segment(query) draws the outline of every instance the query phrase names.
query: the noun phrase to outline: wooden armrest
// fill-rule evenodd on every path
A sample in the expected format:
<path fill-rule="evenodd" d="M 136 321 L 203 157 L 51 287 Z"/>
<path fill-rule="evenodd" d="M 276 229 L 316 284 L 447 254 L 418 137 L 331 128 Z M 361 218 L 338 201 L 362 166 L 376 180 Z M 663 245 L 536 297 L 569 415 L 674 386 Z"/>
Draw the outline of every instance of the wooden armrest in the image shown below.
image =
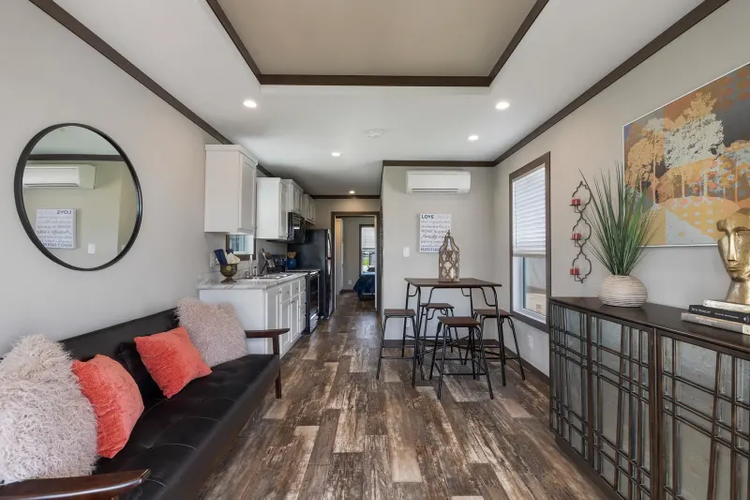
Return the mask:
<path fill-rule="evenodd" d="M 255 330 L 245 331 L 246 338 L 276 338 L 280 335 L 289 332 L 290 328 L 283 328 L 281 329 L 259 330 Z"/>
<path fill-rule="evenodd" d="M 29 480 L 0 486 L 0 498 L 7 500 L 108 500 L 124 493 L 140 485 L 150 474 L 150 470 L 136 470 L 79 477 Z"/>

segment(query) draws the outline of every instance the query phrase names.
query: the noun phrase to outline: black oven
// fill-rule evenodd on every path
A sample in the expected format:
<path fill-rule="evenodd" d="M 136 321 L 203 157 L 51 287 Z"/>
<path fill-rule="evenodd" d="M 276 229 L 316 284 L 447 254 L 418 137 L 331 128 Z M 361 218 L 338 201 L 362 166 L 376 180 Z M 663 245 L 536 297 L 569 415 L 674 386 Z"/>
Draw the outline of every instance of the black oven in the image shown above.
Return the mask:
<path fill-rule="evenodd" d="M 307 333 L 312 333 L 315 329 L 317 325 L 319 316 L 319 312 L 320 294 L 321 290 L 320 285 L 320 272 L 317 271 L 307 274 Z"/>
<path fill-rule="evenodd" d="M 291 243 L 305 243 L 305 237 L 306 223 L 301 215 L 293 212 L 288 213 L 288 232 L 287 241 Z"/>

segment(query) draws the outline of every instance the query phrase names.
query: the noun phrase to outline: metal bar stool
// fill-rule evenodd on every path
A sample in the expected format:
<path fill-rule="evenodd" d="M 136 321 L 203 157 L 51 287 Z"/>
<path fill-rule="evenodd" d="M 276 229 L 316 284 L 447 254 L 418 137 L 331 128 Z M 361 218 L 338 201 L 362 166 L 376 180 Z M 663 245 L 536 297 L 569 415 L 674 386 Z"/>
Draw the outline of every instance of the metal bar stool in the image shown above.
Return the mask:
<path fill-rule="evenodd" d="M 480 322 L 471 317 L 451 317 L 439 317 L 440 322 L 435 337 L 435 347 L 430 370 L 430 379 L 432 379 L 434 369 L 437 367 L 439 375 L 437 394 L 437 398 L 441 399 L 442 381 L 444 375 L 471 375 L 476 379 L 482 375 L 486 376 L 490 399 L 494 399 L 489 372 L 489 366 L 486 359 Z M 468 337 L 469 343 L 473 347 L 471 351 L 472 359 L 472 373 L 445 373 L 445 360 L 463 361 L 459 351 L 459 358 L 446 358 L 446 351 L 449 344 L 459 345 L 461 341 L 458 332 L 458 328 L 467 328 L 469 333 Z M 455 330 L 456 336 L 456 341 L 449 341 L 450 335 L 449 330 Z M 437 362 L 438 344 L 441 344 L 441 353 L 439 366 Z M 479 359 L 475 362 L 476 351 L 479 355 Z"/>
<path fill-rule="evenodd" d="M 420 316 L 418 322 L 420 329 L 420 334 L 423 343 L 428 340 L 428 329 L 429 321 L 433 320 L 438 312 L 444 316 L 454 316 L 454 306 L 448 303 L 422 303 L 420 306 Z M 453 352 L 452 348 L 451 346 L 451 352 Z"/>
<path fill-rule="evenodd" d="M 401 359 L 405 358 L 405 354 L 406 338 L 414 339 L 415 344 L 414 346 L 412 359 L 415 364 L 417 361 L 417 351 L 418 353 L 417 339 L 418 331 L 416 321 L 416 314 L 413 309 L 385 309 L 384 314 L 379 351 L 379 357 L 376 375 L 376 379 L 379 379 L 380 370 L 381 370 L 382 359 Z M 400 318 L 404 320 L 404 324 L 401 348 L 401 356 L 383 356 L 387 320 L 391 318 Z M 411 321 L 414 335 L 407 335 L 406 330 L 406 325 L 409 320 Z M 422 372 L 422 368 L 420 365 L 420 372 Z"/>
<path fill-rule="evenodd" d="M 497 319 L 496 323 L 499 343 L 499 352 L 497 353 L 487 349 L 486 356 L 491 359 L 501 359 L 501 373 L 503 386 L 506 386 L 506 362 L 510 360 L 517 360 L 519 365 L 522 381 L 525 377 L 522 358 L 520 356 L 520 352 L 516 332 L 512 318 L 512 314 L 499 308 L 499 317 L 494 308 L 488 308 L 486 309 L 475 309 L 473 313 L 475 318 L 481 323 L 482 330 L 484 326 L 485 319 Z M 507 321 L 511 329 L 515 346 L 516 355 L 508 356 L 505 351 L 504 332 L 503 325 Z"/>

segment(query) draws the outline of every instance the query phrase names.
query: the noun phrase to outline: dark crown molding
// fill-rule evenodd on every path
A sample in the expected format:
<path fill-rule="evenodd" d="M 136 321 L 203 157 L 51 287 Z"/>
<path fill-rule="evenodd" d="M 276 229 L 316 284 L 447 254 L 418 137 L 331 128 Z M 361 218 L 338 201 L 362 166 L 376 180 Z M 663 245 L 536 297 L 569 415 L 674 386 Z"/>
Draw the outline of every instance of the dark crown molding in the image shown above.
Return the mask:
<path fill-rule="evenodd" d="M 196 125 L 222 144 L 232 144 L 229 140 L 172 95 L 92 31 L 52 0 L 29 0 L 40 9 L 93 48 L 98 52 L 135 79 Z"/>
<path fill-rule="evenodd" d="M 317 200 L 323 200 L 346 199 L 380 199 L 380 195 L 311 195 L 311 197 Z"/>
<path fill-rule="evenodd" d="M 632 56 L 533 131 L 495 159 L 493 163 L 497 164 L 507 159 L 545 132 L 609 87 L 669 44 L 729 1 L 730 0 L 704 0 L 704 1 L 655 38 Z"/>
<path fill-rule="evenodd" d="M 494 167 L 496 163 L 492 161 L 481 161 L 469 160 L 465 161 L 459 160 L 385 160 L 381 163 L 383 167 L 424 167 L 447 168 L 474 167 Z"/>

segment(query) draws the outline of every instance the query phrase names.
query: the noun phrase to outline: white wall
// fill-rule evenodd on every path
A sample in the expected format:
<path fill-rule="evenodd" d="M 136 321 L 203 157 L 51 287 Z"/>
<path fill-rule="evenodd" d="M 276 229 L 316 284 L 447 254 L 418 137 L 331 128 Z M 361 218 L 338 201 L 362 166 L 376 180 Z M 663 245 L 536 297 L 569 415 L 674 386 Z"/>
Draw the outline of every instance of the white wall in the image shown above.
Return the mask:
<path fill-rule="evenodd" d="M 0 352 L 6 351 L 10 344 L 24 334 L 42 333 L 57 340 L 175 306 L 179 297 L 196 295 L 196 275 L 208 268 L 208 249 L 203 231 L 204 147 L 206 140 L 205 133 L 33 5 L 30 2 L 1 2 L 0 8 L 0 102 L 0 232 L 2 239 L 0 258 L 4 264 L 0 326 Z M 13 185 L 14 169 L 24 147 L 37 132 L 50 125 L 64 122 L 79 122 L 93 126 L 111 136 L 128 154 L 140 178 L 144 199 L 144 214 L 141 232 L 129 254 L 113 267 L 97 272 L 75 272 L 56 265 L 41 254 L 25 234 L 14 205 Z"/>
<path fill-rule="evenodd" d="M 462 277 L 471 277 L 489 280 L 493 278 L 496 257 L 493 252 L 492 193 L 493 168 L 471 168 L 472 184 L 470 193 L 464 195 L 406 194 L 406 167 L 385 167 L 382 190 L 384 243 L 383 256 L 383 308 L 403 308 L 406 290 L 405 278 L 438 278 L 438 253 L 419 253 L 419 213 L 452 213 L 452 234 L 460 250 L 460 272 Z M 448 302 L 456 306 L 456 315 L 470 315 L 469 300 L 461 296 L 461 292 L 457 290 L 436 290 L 432 298 L 432 302 Z M 386 337 L 391 338 L 401 338 L 401 321 L 391 320 L 387 326 Z M 403 247 L 410 247 L 410 257 L 403 257 Z M 409 306 L 416 309 L 416 303 L 413 298 Z M 476 298 L 475 307 L 483 305 Z M 430 331 L 434 333 L 433 324 Z"/>
<path fill-rule="evenodd" d="M 330 227 L 331 221 L 331 212 L 380 212 L 380 199 L 320 199 L 315 201 L 316 205 L 316 222 L 314 226 L 315 229 L 333 229 Z"/>
<path fill-rule="evenodd" d="M 750 59 L 750 32 L 746 27 L 746 21 L 750 16 L 750 1 L 735 1 L 727 4 L 507 160 L 496 169 L 494 183 L 497 279 L 509 284 L 508 203 L 509 190 L 508 177 L 510 173 L 549 151 L 551 159 L 552 296 L 594 296 L 607 271 L 596 261 L 594 271 L 584 284 L 577 284 L 569 275 L 570 263 L 576 253 L 569 239 L 575 216 L 568 204 L 571 195 L 580 180 L 579 169 L 590 179 L 600 169 L 610 169 L 623 158 L 622 127 L 637 118 L 745 63 Z M 715 247 L 691 248 L 652 248 L 634 273 L 647 286 L 650 302 L 680 307 L 698 303 L 706 298 L 724 297 L 729 282 Z M 548 339 L 546 334 L 519 324 L 522 355 L 543 372 L 548 373 Z M 509 307 L 509 291 L 506 286 L 503 290 L 503 303 Z"/>

